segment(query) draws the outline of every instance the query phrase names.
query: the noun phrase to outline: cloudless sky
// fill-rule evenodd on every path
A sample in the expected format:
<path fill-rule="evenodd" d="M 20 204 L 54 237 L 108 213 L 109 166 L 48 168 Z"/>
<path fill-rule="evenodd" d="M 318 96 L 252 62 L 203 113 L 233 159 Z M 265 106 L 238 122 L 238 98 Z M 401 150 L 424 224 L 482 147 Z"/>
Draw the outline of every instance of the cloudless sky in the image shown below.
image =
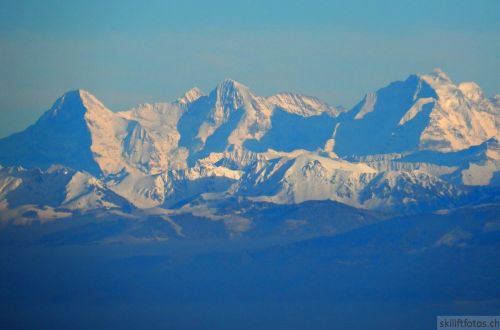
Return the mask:
<path fill-rule="evenodd" d="M 426 73 L 439 66 L 455 81 L 477 81 L 489 97 L 500 92 L 500 0 L 453 0 L 305 1 L 218 0 L 204 1 L 142 1 L 0 0 L 0 137 L 25 128 L 66 91 L 79 88 L 87 89 L 113 110 L 124 110 L 139 103 L 174 100 L 195 85 L 208 92 L 219 82 L 227 77 L 240 81 L 262 96 L 284 91 L 298 92 L 316 96 L 334 105 L 353 106 L 365 93 L 382 87 L 391 81 L 404 79 L 411 73 Z"/>

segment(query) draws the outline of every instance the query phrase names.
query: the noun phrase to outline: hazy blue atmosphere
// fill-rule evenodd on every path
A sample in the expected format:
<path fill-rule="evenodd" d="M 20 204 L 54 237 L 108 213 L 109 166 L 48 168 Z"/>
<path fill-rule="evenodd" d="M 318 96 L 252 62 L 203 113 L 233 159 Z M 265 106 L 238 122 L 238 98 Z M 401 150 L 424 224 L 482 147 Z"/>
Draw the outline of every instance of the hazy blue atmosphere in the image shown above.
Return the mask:
<path fill-rule="evenodd" d="M 442 328 L 441 321 L 472 320 L 477 315 L 500 317 L 500 263 L 500 0 L 346 1 L 94 1 L 0 1 L 0 307 L 0 329 L 241 329 L 304 330 L 359 329 L 416 330 Z"/>
<path fill-rule="evenodd" d="M 122 110 L 142 102 L 171 101 L 193 86 L 209 90 L 225 77 L 231 77 L 251 87 L 258 95 L 269 95 L 284 90 L 314 95 L 334 105 L 341 104 L 351 108 L 366 93 L 397 79 L 404 79 L 409 73 L 425 73 L 439 66 L 456 81 L 475 80 L 489 96 L 499 93 L 500 53 L 498 13 L 500 9 L 500 1 L 293 1 L 182 1 L 106 1 L 50 1 L 1 1 L 0 26 L 0 137 L 20 130 L 31 123 L 65 91 L 78 88 L 88 89 L 113 110 Z"/>

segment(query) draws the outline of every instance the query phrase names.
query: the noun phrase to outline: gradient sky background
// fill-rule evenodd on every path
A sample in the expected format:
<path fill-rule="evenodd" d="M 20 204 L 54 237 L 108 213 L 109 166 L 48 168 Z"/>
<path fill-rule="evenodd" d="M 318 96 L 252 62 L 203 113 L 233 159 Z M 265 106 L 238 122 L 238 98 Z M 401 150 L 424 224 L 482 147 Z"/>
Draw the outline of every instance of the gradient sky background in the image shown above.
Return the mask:
<path fill-rule="evenodd" d="M 282 91 L 300 92 L 318 97 L 334 105 L 341 104 L 351 108 L 366 92 L 375 90 L 392 81 L 406 78 L 409 73 L 426 73 L 439 66 L 456 81 L 472 80 L 478 82 L 489 97 L 500 92 L 500 1 L 495 0 L 345 1 L 259 1 L 214 0 L 210 1 L 96 1 L 47 0 L 13 1 L 0 0 L 0 138 L 29 125 L 65 91 L 80 88 L 87 89 L 114 110 L 124 110 L 138 103 L 173 100 L 195 85 L 207 92 L 227 76 L 250 86 L 258 95 L 269 95 Z"/>

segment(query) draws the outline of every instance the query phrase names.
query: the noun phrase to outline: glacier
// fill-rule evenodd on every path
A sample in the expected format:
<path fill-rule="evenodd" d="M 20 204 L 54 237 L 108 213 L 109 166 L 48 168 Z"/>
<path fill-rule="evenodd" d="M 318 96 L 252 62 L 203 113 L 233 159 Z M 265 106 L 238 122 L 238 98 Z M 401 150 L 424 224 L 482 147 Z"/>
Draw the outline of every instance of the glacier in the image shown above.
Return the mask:
<path fill-rule="evenodd" d="M 500 96 L 486 97 L 475 82 L 454 83 L 442 70 L 413 75 L 366 94 L 352 109 L 331 105 L 311 96 L 284 92 L 263 98 L 241 83 L 227 78 L 207 93 L 195 87 L 171 102 L 143 103 L 124 111 L 112 111 L 88 91 L 76 90 L 64 94 L 31 127 L 0 140 L 0 324 L 1 328 L 152 329 L 359 329 L 426 329 L 435 326 L 435 315 L 490 315 L 499 310 L 500 244 Z"/>
<path fill-rule="evenodd" d="M 418 214 L 498 202 L 500 185 L 500 109 L 497 102 L 484 96 L 479 86 L 471 82 L 455 83 L 442 71 L 438 69 L 428 74 L 415 74 L 370 93 L 351 109 L 329 105 L 314 97 L 290 93 L 282 93 L 267 97 L 256 96 L 248 86 L 227 78 L 207 94 L 195 87 L 173 102 L 142 104 L 125 111 L 113 112 L 89 92 L 82 90 L 71 91 L 61 96 L 39 120 L 25 130 L 0 140 L 1 187 L 0 218 L 4 224 L 70 218 L 76 214 L 122 212 L 138 217 L 149 209 L 166 214 L 192 213 L 203 208 L 207 215 L 219 212 L 219 201 L 231 199 L 290 205 L 311 201 L 333 201 L 355 208 L 395 214 Z M 244 226 L 243 232 L 251 230 L 251 226 Z"/>

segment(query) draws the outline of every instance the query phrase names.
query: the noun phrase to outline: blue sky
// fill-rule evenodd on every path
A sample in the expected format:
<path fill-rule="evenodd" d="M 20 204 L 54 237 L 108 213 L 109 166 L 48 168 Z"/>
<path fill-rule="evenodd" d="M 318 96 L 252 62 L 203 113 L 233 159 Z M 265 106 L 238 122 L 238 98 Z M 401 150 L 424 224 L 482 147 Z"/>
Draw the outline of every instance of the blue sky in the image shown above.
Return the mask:
<path fill-rule="evenodd" d="M 31 123 L 65 91 L 78 88 L 88 89 L 113 110 L 122 110 L 142 102 L 171 101 L 188 89 L 196 86 L 208 91 L 224 78 L 231 77 L 249 86 L 259 95 L 269 95 L 282 91 L 299 92 L 316 96 L 334 105 L 352 106 L 367 92 L 375 90 L 394 80 L 403 79 L 410 73 L 424 73 L 441 66 L 455 81 L 473 80 L 479 83 L 487 95 L 500 94 L 500 19 L 500 1 L 477 0 L 365 1 L 259 1 L 126 1 L 54 1 L 2 1 L 0 14 L 0 137 L 22 129 Z"/>

